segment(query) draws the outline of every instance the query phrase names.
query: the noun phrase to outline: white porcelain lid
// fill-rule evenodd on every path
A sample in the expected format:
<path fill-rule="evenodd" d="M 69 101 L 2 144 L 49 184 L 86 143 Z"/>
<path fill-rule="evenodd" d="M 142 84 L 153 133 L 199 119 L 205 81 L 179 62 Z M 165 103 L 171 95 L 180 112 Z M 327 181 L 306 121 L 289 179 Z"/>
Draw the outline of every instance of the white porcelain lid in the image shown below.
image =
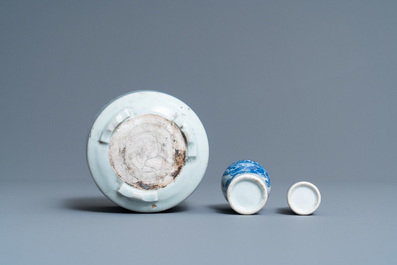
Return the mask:
<path fill-rule="evenodd" d="M 122 207 L 135 211 L 148 212 L 162 211 L 177 205 L 185 199 L 196 189 L 204 175 L 207 167 L 209 150 L 207 135 L 201 122 L 197 116 L 185 103 L 174 97 L 163 93 L 151 91 L 138 91 L 120 97 L 108 104 L 98 116 L 93 125 L 88 138 L 87 151 L 87 157 L 90 170 L 93 177 L 100 190 L 110 199 Z"/>
<path fill-rule="evenodd" d="M 321 195 L 317 187 L 311 183 L 305 181 L 301 181 L 291 186 L 288 192 L 287 196 L 287 200 L 291 210 L 300 215 L 308 215 L 313 213 L 319 206 L 321 202 Z"/>

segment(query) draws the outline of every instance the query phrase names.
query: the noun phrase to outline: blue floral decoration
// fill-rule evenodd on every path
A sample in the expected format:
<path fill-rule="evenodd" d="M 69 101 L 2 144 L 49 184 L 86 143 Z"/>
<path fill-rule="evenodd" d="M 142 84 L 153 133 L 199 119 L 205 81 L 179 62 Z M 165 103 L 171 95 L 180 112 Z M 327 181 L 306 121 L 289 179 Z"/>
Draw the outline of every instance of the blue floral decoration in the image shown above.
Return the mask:
<path fill-rule="evenodd" d="M 223 183 L 222 188 L 225 195 L 226 191 L 226 190 L 229 185 L 234 178 L 236 176 L 245 173 L 250 173 L 258 175 L 264 178 L 266 184 L 269 189 L 271 185 L 270 180 L 270 179 L 266 170 L 258 163 L 254 161 L 250 160 L 239 160 L 239 161 L 232 163 L 226 170 L 223 175 L 223 179 L 227 182 Z"/>

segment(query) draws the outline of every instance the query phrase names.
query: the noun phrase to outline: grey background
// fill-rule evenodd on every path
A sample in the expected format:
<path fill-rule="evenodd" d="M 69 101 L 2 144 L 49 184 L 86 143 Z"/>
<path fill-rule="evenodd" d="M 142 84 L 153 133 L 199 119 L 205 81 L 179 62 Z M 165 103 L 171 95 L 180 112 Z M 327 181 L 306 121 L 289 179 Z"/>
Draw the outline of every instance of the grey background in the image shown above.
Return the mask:
<path fill-rule="evenodd" d="M 0 1 L 0 88 L 1 156 L 0 193 L 0 264 L 122 264 L 214 264 L 292 263 L 299 264 L 391 264 L 396 262 L 396 213 L 397 125 L 397 1 L 50 1 Z M 179 206 L 164 213 L 154 214 L 131 213 L 110 203 L 97 189 L 89 173 L 85 157 L 86 137 L 95 116 L 108 101 L 130 91 L 147 89 L 166 92 L 186 102 L 198 115 L 206 128 L 210 144 L 210 159 L 207 172 L 197 191 Z M 255 216 L 239 216 L 232 212 L 220 192 L 220 176 L 230 163 L 243 158 L 253 159 L 264 165 L 272 179 L 272 192 L 265 208 Z M 286 193 L 290 185 L 299 180 L 309 180 L 319 187 L 324 200 L 317 212 L 310 217 L 294 216 L 287 208 Z"/>

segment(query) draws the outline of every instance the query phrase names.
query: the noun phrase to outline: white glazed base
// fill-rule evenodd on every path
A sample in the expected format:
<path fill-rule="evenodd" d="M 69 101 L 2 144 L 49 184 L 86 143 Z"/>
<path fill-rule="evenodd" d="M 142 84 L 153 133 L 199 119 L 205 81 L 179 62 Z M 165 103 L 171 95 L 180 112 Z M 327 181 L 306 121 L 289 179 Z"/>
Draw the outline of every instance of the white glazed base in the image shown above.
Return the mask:
<path fill-rule="evenodd" d="M 265 182 L 258 177 L 252 174 L 242 174 L 242 175 L 235 177 L 230 184 L 228 188 L 227 195 L 227 199 L 232 209 L 238 213 L 247 215 L 256 213 L 260 211 L 264 206 L 267 200 L 268 194 Z"/>
<path fill-rule="evenodd" d="M 291 186 L 288 192 L 287 196 L 287 200 L 290 207 L 292 211 L 299 215 L 309 215 L 313 213 L 319 206 L 321 202 L 321 195 L 317 187 L 311 183 L 305 181 L 301 181 Z"/>

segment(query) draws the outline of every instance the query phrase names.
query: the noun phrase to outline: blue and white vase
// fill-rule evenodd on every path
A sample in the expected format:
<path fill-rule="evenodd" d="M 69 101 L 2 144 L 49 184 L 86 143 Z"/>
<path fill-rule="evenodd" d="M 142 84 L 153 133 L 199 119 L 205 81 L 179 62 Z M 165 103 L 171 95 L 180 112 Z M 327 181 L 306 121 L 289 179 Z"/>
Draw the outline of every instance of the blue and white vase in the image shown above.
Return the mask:
<path fill-rule="evenodd" d="M 255 214 L 263 208 L 271 191 L 271 186 L 270 179 L 267 172 L 263 166 L 256 162 L 251 160 L 240 160 L 230 165 L 223 174 L 221 183 L 223 194 L 233 210 L 241 214 Z"/>

